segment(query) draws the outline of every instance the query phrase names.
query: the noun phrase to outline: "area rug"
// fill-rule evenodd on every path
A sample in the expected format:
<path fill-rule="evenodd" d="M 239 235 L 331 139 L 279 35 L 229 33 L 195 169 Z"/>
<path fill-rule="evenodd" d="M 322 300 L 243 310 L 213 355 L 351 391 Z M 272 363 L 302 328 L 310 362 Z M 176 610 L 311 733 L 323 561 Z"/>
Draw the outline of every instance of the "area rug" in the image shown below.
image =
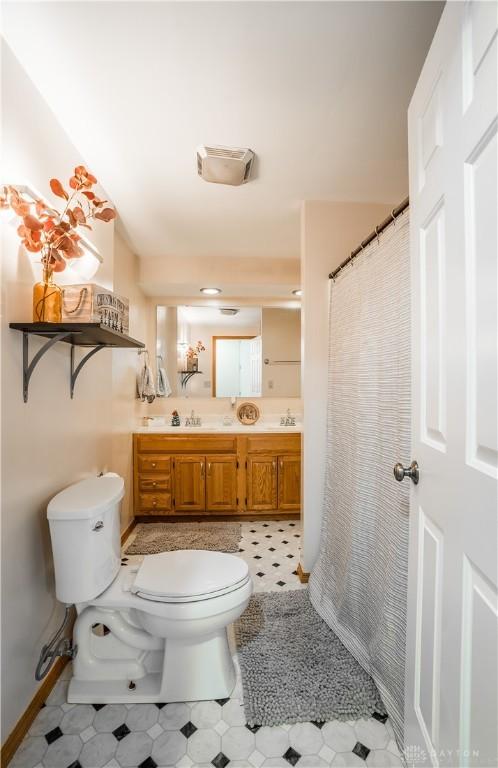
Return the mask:
<path fill-rule="evenodd" d="M 239 548 L 239 542 L 241 538 L 241 524 L 234 522 L 207 522 L 185 523 L 179 522 L 177 523 L 147 523 L 137 525 L 135 538 L 126 549 L 126 554 L 133 555 L 143 555 L 156 554 L 161 552 L 188 549 L 194 549 L 227 552 L 237 552 Z"/>
<path fill-rule="evenodd" d="M 256 726 L 312 721 L 321 722 L 334 719 L 346 720 L 370 717 L 374 712 L 385 714 L 385 709 L 375 684 L 314 609 L 309 600 L 308 589 L 281 593 L 261 593 L 253 596 L 248 607 L 235 626 L 235 632 L 242 679 L 245 714 L 249 725 Z"/>

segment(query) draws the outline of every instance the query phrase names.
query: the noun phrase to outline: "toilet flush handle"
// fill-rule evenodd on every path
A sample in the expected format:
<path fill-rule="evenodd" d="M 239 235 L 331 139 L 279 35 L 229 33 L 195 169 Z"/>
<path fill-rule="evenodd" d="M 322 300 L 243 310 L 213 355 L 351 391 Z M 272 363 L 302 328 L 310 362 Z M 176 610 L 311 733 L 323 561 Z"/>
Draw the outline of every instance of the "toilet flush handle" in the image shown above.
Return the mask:
<path fill-rule="evenodd" d="M 100 520 L 96 522 L 96 523 L 92 530 L 97 532 L 103 529 L 104 525 L 104 522 Z"/>

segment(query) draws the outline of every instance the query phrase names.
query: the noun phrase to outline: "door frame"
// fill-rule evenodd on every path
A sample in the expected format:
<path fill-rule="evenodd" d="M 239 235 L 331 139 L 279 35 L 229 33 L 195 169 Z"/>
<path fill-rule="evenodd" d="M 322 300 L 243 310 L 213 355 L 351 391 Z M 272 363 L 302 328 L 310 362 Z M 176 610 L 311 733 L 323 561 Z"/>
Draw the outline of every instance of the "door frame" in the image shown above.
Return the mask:
<path fill-rule="evenodd" d="M 253 334 L 249 335 L 216 335 L 211 337 L 212 341 L 212 397 L 217 397 L 216 392 L 216 346 L 218 340 L 247 340 L 256 338 L 259 334 Z"/>

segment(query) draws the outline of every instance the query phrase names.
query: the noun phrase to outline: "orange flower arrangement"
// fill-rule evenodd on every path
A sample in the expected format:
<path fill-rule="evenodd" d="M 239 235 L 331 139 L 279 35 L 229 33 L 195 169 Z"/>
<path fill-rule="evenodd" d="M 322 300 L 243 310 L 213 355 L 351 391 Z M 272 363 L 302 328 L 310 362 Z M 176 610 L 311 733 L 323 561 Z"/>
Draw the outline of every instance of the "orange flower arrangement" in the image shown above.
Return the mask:
<path fill-rule="evenodd" d="M 205 347 L 202 341 L 198 341 L 195 346 L 196 347 L 189 346 L 187 350 L 186 355 L 188 359 L 192 359 L 197 358 L 200 352 L 205 351 Z"/>
<path fill-rule="evenodd" d="M 106 206 L 107 201 L 99 199 L 91 189 L 97 183 L 97 179 L 82 166 L 77 166 L 68 182 L 72 193 L 67 192 L 60 181 L 54 178 L 50 180 L 50 187 L 53 193 L 67 202 L 61 214 L 41 200 L 31 202 L 24 199 L 18 189 L 13 186 L 4 186 L 0 196 L 0 208 L 11 208 L 22 220 L 17 232 L 24 247 L 31 252 L 42 252 L 41 260 L 44 267 L 51 271 L 59 272 L 65 269 L 67 260 L 80 257 L 84 253 L 79 244 L 80 236 L 76 230 L 80 227 L 91 229 L 89 222 L 92 218 L 108 222 L 116 217 L 116 212 L 112 207 Z"/>
<path fill-rule="evenodd" d="M 35 285 L 33 291 L 33 321 L 61 322 L 62 316 L 62 290 L 53 283 L 53 273 L 64 271 L 69 260 L 81 257 L 85 253 L 79 243 L 81 237 L 76 230 L 81 227 L 92 230 L 89 221 L 93 219 L 109 222 L 116 217 L 116 211 L 108 205 L 108 201 L 99 199 L 92 189 L 98 180 L 81 165 L 76 167 L 69 181 L 70 192 L 67 191 L 59 180 L 55 178 L 50 179 L 50 187 L 54 195 L 65 200 L 65 205 L 61 213 L 42 200 L 28 201 L 15 186 L 4 186 L 0 191 L 0 209 L 10 208 L 23 220 L 16 231 L 26 250 L 33 253 L 41 252 L 41 261 L 43 268 L 43 282 Z"/>

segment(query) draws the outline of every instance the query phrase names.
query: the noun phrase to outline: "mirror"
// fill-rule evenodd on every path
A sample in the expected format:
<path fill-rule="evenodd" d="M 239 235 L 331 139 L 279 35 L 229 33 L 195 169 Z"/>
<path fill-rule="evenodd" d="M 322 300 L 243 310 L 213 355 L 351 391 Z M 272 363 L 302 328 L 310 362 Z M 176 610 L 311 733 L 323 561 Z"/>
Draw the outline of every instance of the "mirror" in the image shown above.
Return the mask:
<path fill-rule="evenodd" d="M 158 392 L 159 396 L 212 397 L 300 397 L 301 312 L 299 308 L 261 307 L 163 306 L 157 305 L 157 336 L 156 345 L 157 367 L 161 374 L 158 380 L 164 382 L 164 392 Z"/>

